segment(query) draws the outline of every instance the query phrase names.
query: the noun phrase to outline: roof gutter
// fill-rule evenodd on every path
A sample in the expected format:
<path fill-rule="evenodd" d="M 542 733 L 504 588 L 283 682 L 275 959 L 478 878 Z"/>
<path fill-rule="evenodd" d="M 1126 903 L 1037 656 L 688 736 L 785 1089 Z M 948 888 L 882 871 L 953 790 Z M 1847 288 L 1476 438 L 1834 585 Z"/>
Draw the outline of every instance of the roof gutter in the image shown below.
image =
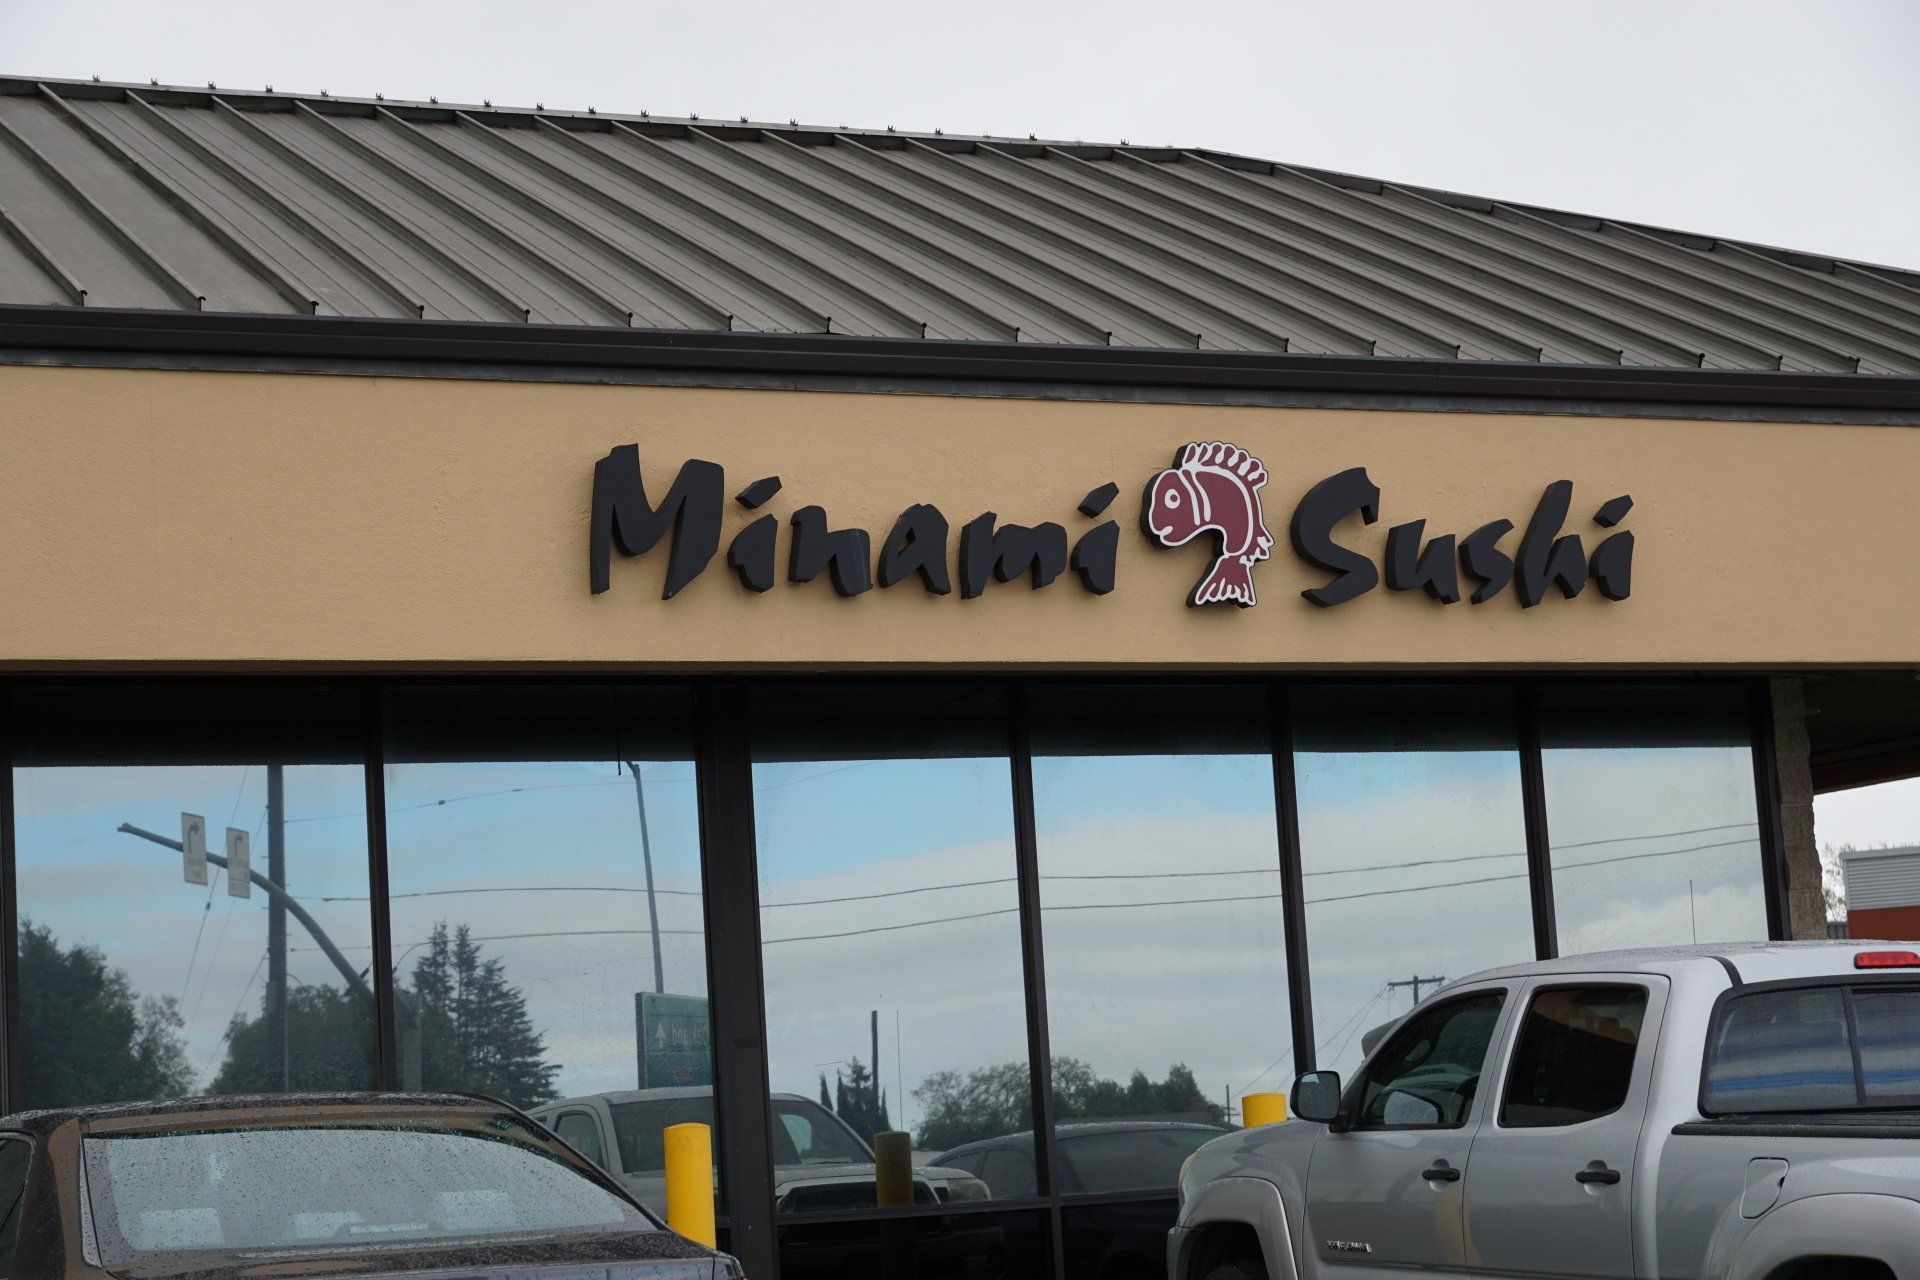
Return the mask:
<path fill-rule="evenodd" d="M 0 305 L 0 350 L 57 361 L 64 355 L 130 354 L 447 365 L 603 369 L 742 375 L 858 377 L 1096 386 L 1706 405 L 1920 413 L 1920 376 L 1600 366 L 1208 350 L 1183 350 L 804 334 L 731 333 L 453 321 Z"/>

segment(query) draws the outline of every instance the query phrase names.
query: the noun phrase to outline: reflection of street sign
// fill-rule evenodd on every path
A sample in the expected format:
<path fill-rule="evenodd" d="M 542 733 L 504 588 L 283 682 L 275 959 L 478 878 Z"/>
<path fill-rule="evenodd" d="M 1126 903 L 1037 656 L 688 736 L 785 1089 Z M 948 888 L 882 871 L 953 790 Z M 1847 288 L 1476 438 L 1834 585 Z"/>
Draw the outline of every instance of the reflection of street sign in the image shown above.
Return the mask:
<path fill-rule="evenodd" d="M 710 1086 L 712 1082 L 708 1002 L 705 998 L 644 992 L 636 995 L 636 1034 L 638 1053 L 638 1079 L 640 1088 Z"/>
<path fill-rule="evenodd" d="M 229 827 L 226 831 L 226 855 L 228 859 L 227 878 L 229 895 L 238 898 L 249 898 L 251 892 L 250 869 L 250 832 Z"/>
<path fill-rule="evenodd" d="M 187 883 L 203 885 L 208 883 L 208 868 L 205 838 L 205 821 L 202 816 L 182 812 L 181 817 L 183 864 L 184 877 Z"/>

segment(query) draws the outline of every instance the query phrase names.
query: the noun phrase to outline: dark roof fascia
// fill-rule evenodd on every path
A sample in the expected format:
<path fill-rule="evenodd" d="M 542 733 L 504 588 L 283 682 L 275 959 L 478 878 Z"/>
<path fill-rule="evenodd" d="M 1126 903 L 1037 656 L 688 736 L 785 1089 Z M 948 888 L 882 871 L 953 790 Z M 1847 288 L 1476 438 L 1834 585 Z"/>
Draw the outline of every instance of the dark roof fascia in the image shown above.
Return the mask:
<path fill-rule="evenodd" d="M 0 306 L 0 349 L 58 364 L 63 356 L 116 354 L 445 365 L 451 377 L 459 366 L 649 370 L 727 375 L 837 376 L 992 383 L 1413 396 L 1718 406 L 1911 413 L 1920 410 L 1920 376 L 1600 366 L 932 340 L 817 334 L 719 333 L 425 320 L 316 317 L 5 305 Z"/>

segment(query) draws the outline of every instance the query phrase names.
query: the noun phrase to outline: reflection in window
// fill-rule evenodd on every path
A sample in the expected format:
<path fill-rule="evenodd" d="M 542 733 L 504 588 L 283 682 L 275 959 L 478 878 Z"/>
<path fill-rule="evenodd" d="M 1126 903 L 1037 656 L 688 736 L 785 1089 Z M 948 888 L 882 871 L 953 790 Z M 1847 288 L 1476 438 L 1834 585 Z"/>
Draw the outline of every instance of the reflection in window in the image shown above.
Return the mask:
<path fill-rule="evenodd" d="M 1768 935 L 1749 722 L 1744 691 L 1736 688 L 1612 688 L 1543 690 L 1538 704 L 1559 951 L 1563 954 L 1696 942 L 1763 939 Z"/>
<path fill-rule="evenodd" d="M 711 1074 L 698 825 L 686 698 L 679 690 L 629 689 L 407 689 L 389 699 L 387 757 L 388 840 L 397 1033 L 402 1084 L 483 1092 L 525 1107 L 616 1092 L 671 1099 L 697 1094 L 710 1110 Z M 630 1191 L 660 1209 L 661 1181 L 626 1179 Z"/>
<path fill-rule="evenodd" d="M 1038 695 L 1031 737 L 1056 1122 L 1109 1124 L 1109 1139 L 1083 1133 L 1076 1146 L 1135 1187 L 1171 1186 L 1181 1161 L 1160 1159 L 1165 1144 L 1134 1120 L 1202 1122 L 1222 1128 L 1242 1094 L 1258 1089 L 1285 1089 L 1292 1075 L 1279 855 L 1266 701 L 1259 688 L 1149 689 L 1079 688 Z"/>
<path fill-rule="evenodd" d="M 1509 1072 L 1499 1121 L 1505 1127 L 1551 1127 L 1583 1123 L 1619 1111 L 1627 1098 L 1648 997 L 1646 989 L 1638 986 L 1547 990 L 1535 996 L 1523 1022 Z"/>
<path fill-rule="evenodd" d="M 814 1125 L 826 1111 L 864 1148 L 883 1130 L 907 1130 L 917 1151 L 940 1152 L 966 1141 L 1030 1131 L 1030 1077 L 1006 723 L 999 698 L 959 688 L 769 692 L 756 699 L 753 776 L 770 1082 L 777 1099 L 818 1100 Z M 874 1188 L 829 1189 L 849 1175 L 808 1159 L 806 1152 L 838 1150 L 788 1130 L 794 1145 L 775 1175 L 781 1208 L 845 1208 Z M 916 1196 L 938 1192 L 963 1174 L 932 1164 L 916 1173 Z"/>
<path fill-rule="evenodd" d="M 234 692 L 177 686 L 164 689 L 42 689 L 18 694 L 15 799 L 20 929 L 18 963 L 23 1104 L 40 1107 L 204 1093 L 371 1088 L 378 1078 L 372 991 L 364 971 L 371 933 L 359 701 L 321 688 Z M 184 815 L 195 815 L 205 840 L 204 880 L 189 874 L 182 849 Z M 228 880 L 228 830 L 244 833 L 253 877 Z M 269 878 L 290 896 L 289 908 L 267 886 Z M 307 740 L 288 741 L 295 725 Z"/>
<path fill-rule="evenodd" d="M 1498 964 L 1530 960 L 1534 952 L 1517 726 L 1510 693 L 1500 688 L 1324 687 L 1295 691 L 1295 771 L 1318 1068 L 1351 1074 L 1371 1030 L 1401 1015 L 1443 983 Z"/>
<path fill-rule="evenodd" d="M 1402 1026 L 1367 1068 L 1358 1092 L 1357 1125 L 1372 1128 L 1461 1128 L 1467 1123 L 1505 996 L 1504 991 L 1484 991 L 1428 1007 Z"/>

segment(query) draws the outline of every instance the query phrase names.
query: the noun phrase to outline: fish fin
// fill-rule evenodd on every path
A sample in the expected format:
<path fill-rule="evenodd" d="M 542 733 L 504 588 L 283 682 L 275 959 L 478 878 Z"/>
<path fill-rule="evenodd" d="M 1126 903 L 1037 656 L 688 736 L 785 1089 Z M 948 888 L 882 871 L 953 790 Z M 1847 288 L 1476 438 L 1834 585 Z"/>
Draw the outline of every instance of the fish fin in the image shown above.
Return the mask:
<path fill-rule="evenodd" d="M 1194 605 L 1231 602 L 1243 608 L 1250 607 L 1256 603 L 1250 565 L 1236 558 L 1224 558 L 1215 562 L 1209 572 L 1196 587 L 1191 598 Z"/>

